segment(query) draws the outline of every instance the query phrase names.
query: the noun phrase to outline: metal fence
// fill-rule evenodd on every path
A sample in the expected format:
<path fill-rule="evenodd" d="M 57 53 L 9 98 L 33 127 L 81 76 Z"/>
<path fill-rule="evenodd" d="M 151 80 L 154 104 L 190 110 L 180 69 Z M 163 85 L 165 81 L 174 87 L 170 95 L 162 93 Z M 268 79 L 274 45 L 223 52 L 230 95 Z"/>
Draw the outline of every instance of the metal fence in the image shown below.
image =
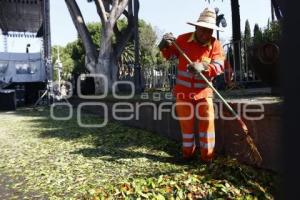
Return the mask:
<path fill-rule="evenodd" d="M 223 44 L 223 46 L 226 56 L 226 60 L 231 68 L 232 69 L 214 79 L 213 84 L 218 89 L 225 89 L 228 82 L 228 76 L 230 71 L 230 82 L 234 85 L 238 87 L 260 87 L 262 82 L 259 78 L 255 73 L 249 61 L 249 49 L 247 43 L 243 41 L 237 41 L 239 42 Z M 162 90 L 167 91 L 172 89 L 176 82 L 177 68 L 177 64 L 172 61 L 167 68 L 163 68 L 158 66 L 152 67 L 145 67 L 143 70 L 145 90 Z M 240 49 L 240 53 L 238 57 L 239 61 L 239 64 L 235 62 L 234 56 L 235 58 L 234 44 Z"/>
<path fill-rule="evenodd" d="M 177 69 L 176 65 L 173 65 L 173 67 L 170 63 L 170 66 L 167 68 L 161 68 L 160 70 L 156 70 L 158 67 L 157 68 L 153 67 L 150 68 L 150 67 L 143 70 L 145 90 L 159 90 L 168 91 L 172 89 L 176 82 Z"/>
<path fill-rule="evenodd" d="M 232 81 L 236 84 L 240 86 L 245 86 L 252 83 L 257 83 L 257 84 L 261 83 L 261 81 L 257 75 L 255 73 L 252 66 L 251 67 L 251 62 L 249 62 L 249 57 L 250 53 L 249 51 L 249 47 L 245 41 L 241 40 L 233 43 L 228 43 L 224 45 L 223 46 L 224 50 L 226 53 L 226 59 L 229 63 L 232 69 Z M 234 60 L 236 52 L 234 50 L 234 46 L 235 44 L 238 49 L 240 49 L 240 53 L 238 56 L 238 62 L 240 63 L 236 63 L 235 58 Z"/>

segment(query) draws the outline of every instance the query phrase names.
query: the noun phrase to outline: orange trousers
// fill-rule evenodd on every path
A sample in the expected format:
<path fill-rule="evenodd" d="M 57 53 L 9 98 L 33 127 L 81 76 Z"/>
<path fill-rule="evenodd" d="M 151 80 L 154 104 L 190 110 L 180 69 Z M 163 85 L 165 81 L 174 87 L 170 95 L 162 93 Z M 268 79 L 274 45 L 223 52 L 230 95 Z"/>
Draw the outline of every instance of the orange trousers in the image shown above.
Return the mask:
<path fill-rule="evenodd" d="M 204 98 L 196 101 L 194 100 L 176 100 L 176 109 L 177 119 L 179 120 L 182 136 L 182 147 L 183 157 L 186 158 L 192 157 L 194 155 L 196 147 L 195 138 L 195 134 L 198 134 L 199 138 L 198 143 L 200 147 L 200 156 L 201 160 L 208 161 L 212 159 L 214 155 L 215 137 L 214 115 L 214 111 L 213 102 L 212 98 Z"/>

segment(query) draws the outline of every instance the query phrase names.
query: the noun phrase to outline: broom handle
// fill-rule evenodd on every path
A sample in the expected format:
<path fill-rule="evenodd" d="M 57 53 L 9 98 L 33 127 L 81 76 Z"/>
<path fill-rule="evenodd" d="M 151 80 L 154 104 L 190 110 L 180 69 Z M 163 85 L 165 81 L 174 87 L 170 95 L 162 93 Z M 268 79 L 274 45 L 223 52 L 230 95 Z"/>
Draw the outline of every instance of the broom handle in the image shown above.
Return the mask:
<path fill-rule="evenodd" d="M 201 77 L 215 93 L 222 101 L 228 109 L 237 119 L 237 120 L 240 124 L 245 132 L 248 133 L 248 129 L 246 125 L 242 120 L 241 118 L 235 111 L 221 95 L 208 79 L 200 72 L 201 73 L 199 73 Z M 177 49 L 184 58 L 191 64 L 193 63 L 190 59 L 183 51 L 178 45 L 175 41 L 172 41 L 172 42 Z"/>

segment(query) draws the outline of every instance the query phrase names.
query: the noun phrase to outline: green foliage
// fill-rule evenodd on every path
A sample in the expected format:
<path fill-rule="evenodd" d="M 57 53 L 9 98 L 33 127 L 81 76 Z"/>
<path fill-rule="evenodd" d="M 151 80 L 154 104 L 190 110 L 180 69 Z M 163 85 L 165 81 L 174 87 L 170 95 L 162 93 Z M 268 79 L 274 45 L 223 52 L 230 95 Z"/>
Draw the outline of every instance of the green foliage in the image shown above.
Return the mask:
<path fill-rule="evenodd" d="M 100 35 L 102 28 L 102 27 L 100 23 L 96 22 L 90 22 L 92 23 L 87 23 L 87 27 L 92 38 L 92 40 L 94 44 L 96 47 L 96 49 L 99 49 L 101 40 L 101 33 Z"/>
<path fill-rule="evenodd" d="M 128 45 L 126 45 L 121 55 L 121 63 L 125 63 L 127 64 L 134 63 L 134 45 L 132 43 L 128 43 Z"/>
<path fill-rule="evenodd" d="M 172 163 L 172 156 L 180 150 L 180 144 L 144 130 L 126 127 L 120 123 L 111 122 L 102 128 L 87 128 L 78 126 L 76 114 L 69 120 L 53 120 L 50 116 L 50 110 L 46 108 L 31 109 L 25 108 L 10 113 L 6 112 L 0 113 L 0 146 L 1 150 L 0 163 L 0 174 L 7 174 L 10 178 L 11 185 L 5 185 L 5 187 L 13 187 L 16 192 L 16 199 L 175 199 L 252 199 L 273 199 L 278 189 L 278 174 L 268 171 L 243 165 L 235 160 L 219 156 L 209 166 L 196 161 L 187 165 L 180 165 Z M 97 114 L 90 115 L 84 112 L 82 118 L 82 124 L 98 124 L 103 122 Z M 65 117 L 69 115 L 70 110 L 57 107 L 53 110 L 55 117 Z M 24 198 L 17 195 L 30 193 L 34 191 L 35 195 Z"/>
<path fill-rule="evenodd" d="M 244 41 L 248 44 L 252 43 L 251 42 L 251 32 L 250 25 L 248 19 L 247 19 L 245 24 L 244 37 Z"/>
<path fill-rule="evenodd" d="M 275 21 L 273 22 L 269 22 L 267 27 L 264 31 L 263 33 L 263 37 L 264 41 L 269 42 L 278 42 L 281 36 L 281 27 L 279 21 Z"/>
<path fill-rule="evenodd" d="M 158 48 L 156 47 L 157 35 L 153 27 L 149 24 L 142 20 L 141 20 L 139 24 L 140 41 L 141 55 L 141 63 L 144 68 L 144 69 L 149 68 L 153 68 L 153 67 L 157 70 L 161 69 L 166 68 L 167 64 L 164 60 L 162 56 L 161 56 Z"/>
<path fill-rule="evenodd" d="M 254 31 L 253 43 L 256 44 L 261 43 L 263 40 L 263 36 L 262 31 L 258 24 L 255 24 L 254 29 L 253 33 Z"/>
<path fill-rule="evenodd" d="M 52 47 L 52 53 L 53 57 L 52 58 L 52 62 L 54 66 L 54 80 L 57 80 L 58 75 L 57 74 L 57 64 L 58 50 L 59 48 L 59 53 L 60 59 L 62 63 L 63 68 L 62 69 L 61 78 L 64 80 L 68 80 L 70 77 L 74 68 L 74 61 L 71 56 L 70 52 L 70 48 L 64 47 L 66 48 L 56 45 Z"/>
<path fill-rule="evenodd" d="M 148 23 L 143 20 L 141 20 L 139 21 L 139 25 L 140 43 L 140 47 L 142 51 L 150 51 L 155 47 L 155 43 L 157 39 L 157 36 L 152 26 Z"/>
<path fill-rule="evenodd" d="M 157 38 L 156 34 L 151 25 L 142 20 L 140 20 L 139 23 L 139 33 L 140 45 L 141 55 L 142 65 L 145 65 L 154 64 L 155 60 L 155 43 L 157 39 Z"/>
<path fill-rule="evenodd" d="M 198 166 L 192 169 L 190 168 L 186 170 L 175 173 L 162 174 L 156 177 L 141 178 L 129 179 L 120 183 L 113 187 L 108 187 L 106 186 L 90 191 L 91 199 L 99 198 L 100 199 L 105 199 L 109 197 L 116 199 L 157 199 L 161 200 L 168 199 L 206 199 L 210 200 L 217 199 L 247 199 L 251 200 L 262 199 L 273 199 L 273 188 L 277 181 L 275 177 L 270 176 L 270 174 L 258 170 L 256 171 L 250 167 L 241 164 L 234 160 L 226 158 L 219 158 L 215 163 L 208 167 L 203 165 Z"/>
<path fill-rule="evenodd" d="M 126 45 L 125 48 L 124 48 L 119 61 L 119 70 L 121 70 L 128 67 L 128 65 L 133 64 L 135 60 L 135 50 L 133 40 L 133 36 Z M 127 25 L 127 21 L 123 19 L 119 20 L 118 19 L 117 24 L 118 28 L 122 34 L 126 29 Z M 115 38 L 114 39 L 115 41 Z"/>
<path fill-rule="evenodd" d="M 163 62 L 163 58 L 159 54 L 158 48 L 157 50 L 156 45 L 157 36 L 151 24 L 147 23 L 143 20 L 139 20 L 139 28 L 140 50 L 140 63 L 142 68 L 146 68 L 150 66 L 157 66 L 157 63 L 164 68 L 166 67 L 166 62 Z M 85 50 L 82 41 L 78 36 L 77 40 L 67 44 L 66 47 L 60 47 L 61 54 L 61 60 L 63 63 L 63 68 L 68 67 L 65 69 L 68 73 L 70 72 L 73 74 L 87 73 L 88 72 L 85 66 Z M 91 35 L 93 41 L 98 51 L 100 46 L 101 40 L 101 28 L 102 28 L 100 23 L 93 22 L 86 25 Z M 132 38 L 123 51 L 119 63 L 122 64 L 134 63 L 134 46 Z M 121 33 L 124 31 L 127 25 L 127 21 L 125 19 L 117 20 L 117 26 Z M 57 58 L 55 47 L 53 49 L 53 62 L 55 62 Z M 113 43 L 117 42 L 116 41 L 115 36 L 113 39 Z"/>
<path fill-rule="evenodd" d="M 88 72 L 86 68 L 85 67 L 85 52 L 83 44 L 81 39 L 78 37 L 79 38 L 75 41 L 69 43 L 64 47 L 59 46 L 60 52 L 60 59 L 62 63 L 63 66 L 62 79 L 66 80 L 71 77 L 69 75 L 74 74 L 86 73 Z M 93 22 L 91 23 L 87 23 L 87 27 L 91 35 L 93 43 L 94 43 L 97 49 L 99 49 L 101 39 L 100 30 L 101 32 L 101 27 L 100 23 Z M 53 46 L 52 48 L 52 52 L 53 56 L 52 63 L 55 63 L 57 59 L 57 50 L 58 46 Z M 54 76 L 57 77 L 57 73 L 55 73 Z"/>
<path fill-rule="evenodd" d="M 164 59 L 160 53 L 158 48 L 156 46 L 157 39 L 157 35 L 153 27 L 148 23 L 143 20 L 139 20 L 139 35 L 140 53 L 139 51 L 140 59 L 140 63 L 143 70 L 148 70 L 152 69 L 159 70 L 167 69 L 169 65 L 169 63 Z M 131 43 L 130 43 L 125 49 L 121 56 L 121 61 L 126 61 L 126 57 L 127 58 L 131 58 L 130 55 L 134 58 L 134 49 Z M 118 26 L 120 28 L 125 27 L 126 24 L 127 23 L 119 19 L 120 23 Z M 131 61 L 132 60 L 128 59 L 127 60 Z"/>
<path fill-rule="evenodd" d="M 75 41 L 68 44 L 67 43 L 67 47 L 69 44 L 69 48 L 71 48 L 71 57 L 74 61 L 74 68 L 72 72 L 74 74 L 86 73 L 87 71 L 87 69 L 85 67 L 85 53 L 83 45 L 82 40 L 79 39 Z"/>
<path fill-rule="evenodd" d="M 268 23 L 267 27 L 262 30 L 263 29 L 259 28 L 258 24 L 255 24 L 254 29 L 253 45 L 254 44 L 259 44 L 265 42 L 278 42 L 281 36 L 281 26 L 279 21 L 276 21 L 272 22 L 268 21 Z"/>
<path fill-rule="evenodd" d="M 70 45 L 69 48 L 71 48 L 71 57 L 74 61 L 74 67 L 73 74 L 89 73 L 88 72 L 88 71 L 85 67 L 85 53 L 84 46 L 82 40 L 78 37 L 79 38 L 75 41 L 68 44 L 67 46 Z M 93 42 L 97 50 L 98 48 L 99 50 L 101 39 L 101 30 L 102 26 L 97 22 L 93 22 L 91 23 L 87 23 L 87 27 L 89 31 Z"/>
<path fill-rule="evenodd" d="M 155 65 L 155 70 L 162 71 L 160 70 L 168 69 L 172 63 L 173 61 L 172 59 L 168 60 L 165 59 L 160 52 L 158 52 L 156 53 L 155 62 L 156 60 L 154 67 Z"/>

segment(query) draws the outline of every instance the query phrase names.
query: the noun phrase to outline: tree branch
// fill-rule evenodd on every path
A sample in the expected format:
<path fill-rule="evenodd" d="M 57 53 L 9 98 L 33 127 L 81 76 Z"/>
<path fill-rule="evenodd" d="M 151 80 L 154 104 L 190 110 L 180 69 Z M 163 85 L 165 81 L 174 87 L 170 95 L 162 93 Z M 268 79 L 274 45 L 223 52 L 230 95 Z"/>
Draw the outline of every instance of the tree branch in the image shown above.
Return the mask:
<path fill-rule="evenodd" d="M 118 8 L 119 0 L 112 0 L 112 8 L 110 12 L 110 22 L 114 22 L 112 21 L 116 19 L 115 16 L 116 11 L 117 13 Z"/>
<path fill-rule="evenodd" d="M 76 2 L 76 0 L 65 0 L 65 2 L 67 6 L 73 22 L 76 28 L 81 39 L 82 39 L 86 54 L 86 55 L 90 61 L 94 60 L 95 61 L 97 56 L 96 51 L 95 45 L 94 45 L 91 37 L 87 28 L 80 10 Z M 90 65 L 86 65 L 87 69 L 91 72 L 93 73 L 94 71 L 94 67 L 93 69 Z"/>
<path fill-rule="evenodd" d="M 118 19 L 122 14 L 126 7 L 129 3 L 129 0 L 120 0 L 122 1 L 119 3 L 118 8 L 115 13 L 115 18 L 117 18 Z M 131 1 L 133 0 L 130 0 Z"/>
<path fill-rule="evenodd" d="M 281 9 L 277 1 L 275 0 L 271 0 L 273 8 L 274 8 L 275 14 L 277 19 L 280 20 L 281 20 L 282 16 L 283 18 L 282 14 Z"/>
<path fill-rule="evenodd" d="M 123 14 L 127 19 L 129 16 L 129 14 L 127 10 L 125 10 L 124 9 Z"/>
<path fill-rule="evenodd" d="M 118 38 L 121 36 L 121 32 L 118 27 L 117 24 L 117 22 L 113 28 L 114 33 L 117 39 Z"/>
<path fill-rule="evenodd" d="M 114 25 L 116 21 L 122 14 L 128 4 L 129 0 L 113 0 L 112 3 L 112 8 L 110 14 L 110 19 L 109 19 L 112 26 L 114 26 Z"/>
<path fill-rule="evenodd" d="M 126 45 L 131 37 L 132 37 L 134 28 L 134 20 L 132 6 L 132 1 L 130 0 L 129 4 L 128 2 L 128 7 L 127 17 L 128 24 L 123 34 L 119 34 L 117 38 L 117 45 L 115 48 L 115 54 L 118 59 L 121 55 Z"/>
<path fill-rule="evenodd" d="M 115 54 L 118 59 L 121 55 L 126 45 L 131 37 L 132 37 L 133 33 L 133 28 L 131 28 L 127 27 L 123 34 L 121 34 L 121 38 L 120 36 L 116 47 L 115 48 Z"/>
<path fill-rule="evenodd" d="M 128 7 L 130 11 L 129 12 L 126 10 L 123 11 L 124 16 L 127 18 L 128 24 L 130 24 L 132 20 L 133 19 L 128 19 L 131 17 L 129 16 L 133 14 L 132 9 L 132 5 L 129 4 Z M 115 34 L 117 41 L 122 37 L 121 31 L 119 29 L 117 25 L 117 23 L 116 23 L 113 28 L 113 30 Z"/>
<path fill-rule="evenodd" d="M 105 24 L 107 21 L 107 13 L 104 5 L 102 0 L 94 0 L 97 10 L 97 12 L 100 17 L 102 24 Z"/>

